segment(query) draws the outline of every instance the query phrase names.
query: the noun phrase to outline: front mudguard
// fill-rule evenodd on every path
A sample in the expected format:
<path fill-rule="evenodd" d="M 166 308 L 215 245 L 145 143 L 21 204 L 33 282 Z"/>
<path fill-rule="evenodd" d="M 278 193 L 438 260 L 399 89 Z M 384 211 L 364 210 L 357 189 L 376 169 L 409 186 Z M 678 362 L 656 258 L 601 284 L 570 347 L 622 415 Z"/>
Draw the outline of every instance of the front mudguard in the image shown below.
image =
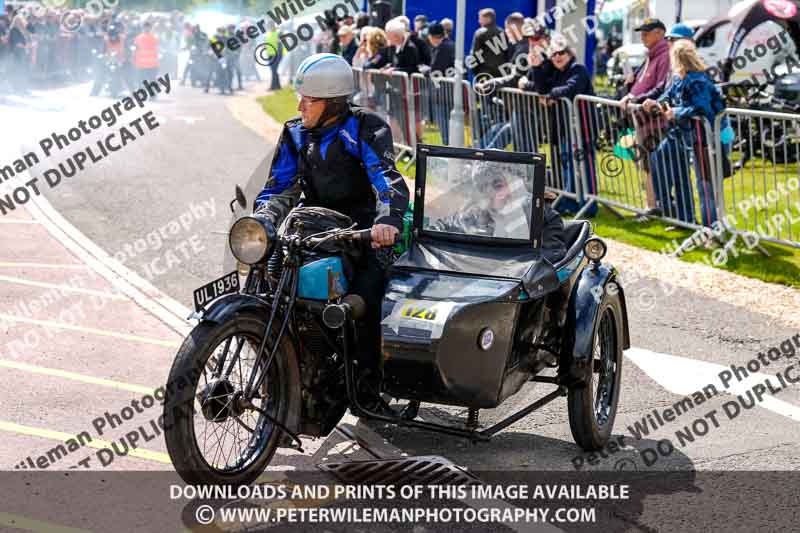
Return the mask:
<path fill-rule="evenodd" d="M 193 315 L 203 321 L 218 324 L 231 320 L 236 320 L 243 315 L 252 316 L 264 321 L 264 328 L 271 312 L 271 303 L 259 297 L 247 294 L 231 294 L 218 299 L 200 314 Z M 287 418 L 284 424 L 293 433 L 299 433 L 301 413 L 301 384 L 298 360 L 299 351 L 290 327 L 282 339 L 286 344 L 286 353 L 289 378 L 289 403 L 287 411 Z M 272 331 L 275 336 L 278 332 L 278 327 L 276 323 Z M 285 442 L 291 442 L 290 438 Z"/>
<path fill-rule="evenodd" d="M 268 301 L 256 296 L 248 294 L 230 294 L 213 301 L 207 309 L 203 309 L 200 313 L 196 313 L 190 317 L 219 324 L 228 320 L 233 319 L 236 314 L 241 313 L 247 313 L 256 314 L 268 320 L 271 312 L 271 303 Z"/>
<path fill-rule="evenodd" d="M 619 282 L 616 269 L 612 265 L 598 264 L 589 266 L 582 271 L 571 292 L 562 342 L 561 358 L 559 374 L 566 382 L 578 385 L 585 383 L 592 375 L 593 343 L 598 313 L 604 300 L 618 298 L 620 306 L 614 306 L 619 316 L 615 317 L 622 323 L 622 350 L 630 348 L 630 338 L 626 303 L 623 289 Z"/>

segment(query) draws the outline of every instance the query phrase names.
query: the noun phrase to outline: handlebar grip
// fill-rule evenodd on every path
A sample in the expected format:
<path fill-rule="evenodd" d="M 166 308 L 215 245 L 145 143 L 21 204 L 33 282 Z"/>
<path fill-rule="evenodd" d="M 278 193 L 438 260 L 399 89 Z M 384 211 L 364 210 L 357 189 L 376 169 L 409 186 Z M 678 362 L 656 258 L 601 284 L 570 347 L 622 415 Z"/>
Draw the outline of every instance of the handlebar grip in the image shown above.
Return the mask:
<path fill-rule="evenodd" d="M 372 242 L 371 229 L 366 229 L 353 232 L 349 237 L 353 240 L 359 240 L 367 242 Z M 402 238 L 400 233 L 397 233 L 395 236 L 393 245 L 399 243 Z"/>
<path fill-rule="evenodd" d="M 362 230 L 356 231 L 351 234 L 351 238 L 354 240 L 362 240 L 367 242 L 371 241 L 371 229 Z"/>

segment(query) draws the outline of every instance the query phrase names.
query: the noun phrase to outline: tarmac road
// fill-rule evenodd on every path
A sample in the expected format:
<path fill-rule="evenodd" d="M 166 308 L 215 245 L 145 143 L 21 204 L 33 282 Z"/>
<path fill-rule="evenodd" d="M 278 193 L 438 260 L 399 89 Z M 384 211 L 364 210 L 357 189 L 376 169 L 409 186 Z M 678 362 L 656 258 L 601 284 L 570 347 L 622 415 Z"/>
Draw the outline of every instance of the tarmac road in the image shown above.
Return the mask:
<path fill-rule="evenodd" d="M 229 206 L 235 184 L 250 184 L 250 192 L 260 189 L 273 146 L 232 117 L 226 98 L 174 84 L 170 95 L 147 105 L 164 124 L 97 167 L 90 168 L 48 192 L 47 197 L 56 209 L 93 241 L 111 253 L 132 247 L 125 264 L 181 303 L 189 306 L 192 290 L 222 274 L 221 261 L 226 245 L 225 231 L 231 220 Z M 676 288 L 668 297 L 662 295 L 655 310 L 629 296 L 629 312 L 632 346 L 655 352 L 726 365 L 751 359 L 760 349 L 775 345 L 799 332 L 768 318 Z M 401 430 L 386 431 L 401 448 L 421 452 L 436 450 L 464 465 L 497 463 L 496 467 L 567 468 L 577 452 L 565 421 L 565 401 L 558 400 L 497 436 L 489 454 L 487 445 L 476 446 L 456 440 Z M 734 467 L 723 458 L 733 455 L 752 467 L 781 468 L 775 454 L 763 452 L 796 440 L 799 433 L 795 421 L 763 409 L 754 409 L 688 448 L 677 459 L 694 464 Z M 626 358 L 621 401 L 615 428 L 626 435 L 625 427 L 657 405 L 670 406 L 676 398 L 630 360 Z M 191 219 L 175 236 L 170 233 L 160 248 L 149 244 L 142 253 L 133 247 L 139 240 L 185 213 L 192 213 Z M 515 406 L 523 406 L 547 385 L 529 385 L 498 410 L 482 413 L 481 422 L 487 424 Z M 85 102 L 73 87 L 47 99 L 51 106 L 62 101 L 68 110 L 74 101 Z M 190 238 L 203 250 L 185 260 L 178 247 Z M 654 280 L 637 281 L 635 289 L 663 292 Z M 74 116 L 77 121 L 90 107 L 102 108 L 102 102 L 89 100 Z M 181 261 L 163 273 L 169 250 Z M 781 397 L 796 402 L 799 392 L 790 391 Z M 636 265 L 617 265 L 623 273 Z M 496 454 L 497 445 L 505 452 Z"/>
<path fill-rule="evenodd" d="M 621 397 L 614 435 L 624 437 L 626 448 L 599 459 L 582 454 L 571 438 L 564 399 L 557 400 L 496 436 L 490 444 L 473 444 L 453 438 L 415 430 L 375 426 L 392 444 L 412 455 L 443 455 L 456 463 L 477 470 L 572 470 L 577 463 L 584 469 L 799 470 L 800 463 L 795 450 L 800 433 L 796 411 L 800 406 L 800 386 L 783 391 L 778 398 L 787 404 L 770 410 L 760 406 L 745 411 L 733 421 L 722 415 L 721 404 L 733 398 L 721 393 L 640 440 L 634 439 L 627 428 L 655 409 L 668 408 L 690 391 L 676 394 L 669 377 L 710 375 L 702 362 L 719 365 L 744 364 L 760 352 L 800 333 L 778 320 L 677 288 L 666 297 L 656 279 L 642 279 L 635 287 L 659 295 L 655 309 L 636 298 L 628 298 L 632 345 L 640 351 L 624 359 Z M 122 252 L 125 265 L 180 303 L 190 307 L 193 289 L 221 275 L 234 186 L 249 184 L 248 201 L 261 186 L 273 146 L 233 117 L 226 98 L 173 84 L 171 94 L 145 106 L 158 117 L 160 126 L 97 165 L 86 169 L 45 193 L 54 208 L 96 244 L 111 254 Z M 15 114 L 19 142 L 30 147 L 42 137 L 97 112 L 113 101 L 85 97 L 87 86 L 60 89 L 4 107 L 3 113 Z M 530 384 L 498 409 L 481 412 L 481 425 L 488 425 L 515 409 L 521 408 L 548 390 L 548 385 Z M 678 446 L 674 433 L 715 408 L 720 415 L 720 424 L 685 446 Z M 675 451 L 647 466 L 641 452 L 665 437 L 676 443 Z M 439 406 L 423 406 L 421 416 L 428 420 L 463 420 L 465 410 Z M 624 273 L 637 265 L 615 265 Z M 773 375 L 774 366 L 761 371 Z"/>

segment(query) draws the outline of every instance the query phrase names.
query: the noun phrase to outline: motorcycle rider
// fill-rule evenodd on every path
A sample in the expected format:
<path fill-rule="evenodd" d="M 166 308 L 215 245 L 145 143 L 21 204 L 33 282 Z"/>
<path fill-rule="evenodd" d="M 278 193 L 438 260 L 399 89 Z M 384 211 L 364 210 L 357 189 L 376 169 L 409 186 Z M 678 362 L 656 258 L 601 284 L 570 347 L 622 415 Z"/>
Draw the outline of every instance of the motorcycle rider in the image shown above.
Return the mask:
<path fill-rule="evenodd" d="M 220 95 L 226 94 L 226 89 L 229 94 L 233 94 L 231 70 L 231 52 L 229 48 L 225 46 L 222 58 L 216 58 L 210 48 L 205 52 L 212 64 L 212 68 L 208 71 L 205 83 L 204 92 L 208 93 L 210 88 L 212 77 L 213 76 Z M 211 43 L 225 43 L 228 37 L 225 28 L 221 26 L 217 28 L 216 34 L 210 40 Z"/>
<path fill-rule="evenodd" d="M 229 80 L 231 92 L 233 91 L 233 87 L 234 75 L 238 83 L 238 90 L 243 90 L 242 79 L 242 71 L 240 63 L 241 47 L 238 47 L 234 50 L 229 50 L 228 58 Z M 232 24 L 227 25 L 227 34 L 228 38 L 235 36 L 236 32 L 236 26 Z"/>
<path fill-rule="evenodd" d="M 188 30 L 186 41 L 186 47 L 189 51 L 189 59 L 187 62 L 180 85 L 184 85 L 189 76 L 193 88 L 206 79 L 205 72 L 209 67 L 210 63 L 206 56 L 209 40 L 208 35 L 202 31 L 199 25 L 195 25 Z"/>
<path fill-rule="evenodd" d="M 111 98 L 117 98 L 126 79 L 124 72 L 127 60 L 125 46 L 125 36 L 121 34 L 120 27 L 116 24 L 111 23 L 108 27 L 104 42 L 105 53 L 96 67 L 94 83 L 90 93 L 91 96 L 96 96 L 100 93 L 107 82 Z"/>
<path fill-rule="evenodd" d="M 380 334 L 381 305 L 386 286 L 386 273 L 376 254 L 378 248 L 392 246 L 402 230 L 403 218 L 409 199 L 408 187 L 395 167 L 392 136 L 390 126 L 376 114 L 353 106 L 348 101 L 354 92 L 354 77 L 352 68 L 342 56 L 328 53 L 311 55 L 300 64 L 294 79 L 294 86 L 300 101 L 298 106 L 301 116 L 286 122 L 276 148 L 265 187 L 256 200 L 256 213 L 265 216 L 276 228 L 303 196 L 305 206 L 317 206 L 332 209 L 350 217 L 359 229 L 371 228 L 372 245 L 356 266 L 350 291 L 362 297 L 366 304 L 366 314 L 358 325 L 359 350 L 358 359 L 362 366 L 373 370 L 372 376 L 377 377 Z"/>

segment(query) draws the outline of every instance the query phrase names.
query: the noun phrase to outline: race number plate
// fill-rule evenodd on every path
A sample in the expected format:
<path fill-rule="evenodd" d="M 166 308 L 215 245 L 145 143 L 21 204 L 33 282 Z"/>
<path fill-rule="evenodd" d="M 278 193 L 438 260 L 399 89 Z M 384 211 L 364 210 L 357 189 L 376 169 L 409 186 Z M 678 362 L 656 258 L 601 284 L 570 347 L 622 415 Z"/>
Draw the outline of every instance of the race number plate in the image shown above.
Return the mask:
<path fill-rule="evenodd" d="M 459 303 L 448 301 L 439 301 L 408 299 L 403 299 L 394 305 L 392 312 L 380 323 L 388 328 L 399 336 L 401 327 L 416 330 L 431 331 L 430 339 L 440 339 L 446 321 L 453 311 L 459 307 Z"/>
<path fill-rule="evenodd" d="M 208 303 L 223 295 L 231 293 L 235 293 L 239 291 L 239 281 L 238 272 L 234 271 L 194 291 L 194 303 L 196 311 L 200 311 Z"/>

